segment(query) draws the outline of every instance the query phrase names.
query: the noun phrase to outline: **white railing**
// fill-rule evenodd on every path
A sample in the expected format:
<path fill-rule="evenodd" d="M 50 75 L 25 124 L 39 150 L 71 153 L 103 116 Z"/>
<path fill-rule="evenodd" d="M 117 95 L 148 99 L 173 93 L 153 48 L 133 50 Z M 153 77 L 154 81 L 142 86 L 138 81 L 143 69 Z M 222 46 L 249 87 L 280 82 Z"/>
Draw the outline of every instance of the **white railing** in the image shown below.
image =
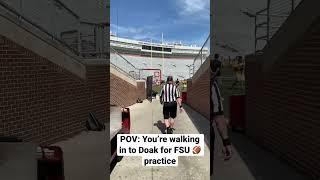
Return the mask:
<path fill-rule="evenodd" d="M 140 79 L 140 70 L 137 68 L 131 63 L 123 56 L 114 49 L 115 48 L 110 47 L 110 62 L 111 66 L 112 66 L 118 70 L 136 80 Z"/>

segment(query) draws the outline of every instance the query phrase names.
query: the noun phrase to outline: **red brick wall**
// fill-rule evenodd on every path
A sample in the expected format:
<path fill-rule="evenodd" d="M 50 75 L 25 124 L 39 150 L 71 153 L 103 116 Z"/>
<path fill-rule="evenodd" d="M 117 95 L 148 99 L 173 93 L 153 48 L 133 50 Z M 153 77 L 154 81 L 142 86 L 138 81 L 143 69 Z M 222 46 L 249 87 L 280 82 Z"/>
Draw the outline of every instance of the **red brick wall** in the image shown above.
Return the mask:
<path fill-rule="evenodd" d="M 134 104 L 137 100 L 137 86 L 133 85 L 119 77 L 118 76 L 111 73 L 110 76 L 110 104 L 114 105 L 118 105 L 122 107 L 126 107 Z"/>
<path fill-rule="evenodd" d="M 106 109 L 108 104 L 106 96 L 108 96 L 106 85 L 108 72 L 107 68 L 88 67 L 87 71 L 88 79 L 83 80 L 65 70 L 59 66 L 10 41 L 4 37 L 0 37 L 5 40 L 0 45 L 0 128 L 0 134 L 6 136 L 16 136 L 26 141 L 30 141 L 45 144 L 57 142 L 64 138 L 69 137 L 85 129 L 85 122 L 88 118 L 89 111 L 97 112 L 97 117 L 102 119 L 107 113 Z M 95 89 L 92 93 L 88 91 Z"/>
<path fill-rule="evenodd" d="M 320 115 L 319 111 L 320 107 L 320 83 L 319 79 L 320 69 L 320 62 L 317 57 L 320 51 L 305 51 L 300 47 L 304 46 L 307 50 L 307 41 L 291 49 L 287 57 L 278 60 L 274 67 L 266 74 L 261 74 L 259 62 L 259 58 L 252 62 L 246 63 L 247 98 L 246 107 L 246 116 L 248 135 L 254 139 L 259 144 L 265 147 L 286 160 L 291 164 L 316 179 L 320 178 L 320 156 L 319 152 L 320 144 Z"/>
<path fill-rule="evenodd" d="M 210 117 L 210 73 L 209 68 L 208 70 L 201 74 L 198 78 L 197 80 L 193 81 L 189 80 L 187 86 L 187 104 L 198 112 L 202 114 L 204 116 L 209 119 Z"/>
<path fill-rule="evenodd" d="M 110 109 L 109 105 L 110 103 L 109 78 L 110 66 L 108 65 L 87 65 L 87 78 L 89 94 L 90 112 L 94 113 L 98 120 L 100 120 L 104 122 L 108 122 Z"/>

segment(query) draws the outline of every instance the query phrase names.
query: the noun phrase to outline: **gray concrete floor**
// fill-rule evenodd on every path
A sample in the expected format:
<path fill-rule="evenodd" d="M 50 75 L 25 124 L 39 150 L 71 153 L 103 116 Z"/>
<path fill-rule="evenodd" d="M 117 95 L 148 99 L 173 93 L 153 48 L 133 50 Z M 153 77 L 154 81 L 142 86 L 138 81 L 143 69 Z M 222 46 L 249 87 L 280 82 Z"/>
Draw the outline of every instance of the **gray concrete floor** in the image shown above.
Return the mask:
<path fill-rule="evenodd" d="M 306 180 L 310 178 L 308 178 L 298 172 L 292 167 L 285 162 L 276 158 L 271 153 L 264 150 L 248 140 L 248 138 L 244 135 L 239 133 L 231 132 L 230 137 L 231 135 L 233 146 L 233 156 L 231 160 L 227 161 L 223 161 L 222 148 L 222 142 L 217 133 L 217 130 L 215 130 L 216 134 L 214 168 L 214 176 L 210 179 L 219 180 L 236 180 L 234 179 L 243 180 Z"/>
<path fill-rule="evenodd" d="M 110 180 L 194 180 L 205 180 L 209 179 L 210 158 L 209 153 L 209 121 L 187 106 L 184 106 L 185 112 L 179 114 L 176 121 L 174 133 L 178 134 L 195 133 L 200 133 L 205 134 L 205 157 L 179 157 L 179 163 L 178 167 L 143 167 L 141 164 L 141 157 L 124 157 L 121 161 L 117 163 L 110 175 Z M 237 133 L 231 133 L 233 144 L 233 157 L 230 161 L 224 162 L 221 150 L 221 141 L 217 133 L 216 136 L 214 170 L 214 176 L 210 178 L 216 180 L 232 180 L 236 179 L 243 180 L 281 180 L 285 179 L 296 180 L 307 180 L 308 178 L 299 173 L 293 168 L 284 162 L 276 158 L 270 153 L 265 151 L 248 140 L 244 135 Z M 90 179 L 95 180 L 104 179 L 108 179 L 109 165 L 106 161 L 107 157 L 107 132 L 84 132 L 68 140 L 57 143 L 55 145 L 61 146 L 64 152 L 65 176 L 67 180 L 86 180 Z M 146 133 L 156 134 L 161 133 L 162 107 L 159 101 L 155 100 L 151 103 L 148 101 L 131 106 L 131 133 Z"/>
<path fill-rule="evenodd" d="M 53 145 L 59 146 L 63 149 L 64 163 L 64 168 L 65 180 L 102 180 L 109 176 L 108 170 L 109 164 L 107 161 L 107 131 L 97 132 L 90 131 L 88 132 L 83 132 L 76 136 L 64 141 L 59 142 Z"/>
<path fill-rule="evenodd" d="M 205 143 L 205 156 L 201 157 L 179 157 L 179 163 L 177 167 L 143 167 L 141 164 L 141 157 L 125 157 L 119 162 L 115 166 L 110 176 L 112 180 L 204 180 L 209 179 L 209 169 L 210 165 L 209 156 L 209 147 Z M 145 101 L 142 103 L 131 106 L 131 133 L 141 133 L 160 134 L 162 127 L 162 107 L 158 100 L 154 99 L 152 103 Z M 189 134 L 206 133 L 205 137 L 209 137 L 209 121 L 188 107 L 185 107 L 185 112 L 178 114 L 175 125 L 175 134 L 184 134 L 191 133 Z"/>

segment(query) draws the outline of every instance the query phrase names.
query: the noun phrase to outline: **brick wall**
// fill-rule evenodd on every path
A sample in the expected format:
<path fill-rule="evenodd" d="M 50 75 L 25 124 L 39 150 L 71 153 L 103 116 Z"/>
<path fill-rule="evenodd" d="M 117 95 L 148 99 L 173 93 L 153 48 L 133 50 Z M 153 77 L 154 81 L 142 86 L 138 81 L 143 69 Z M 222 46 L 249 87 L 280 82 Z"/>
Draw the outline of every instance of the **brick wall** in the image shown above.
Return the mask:
<path fill-rule="evenodd" d="M 75 134 L 85 129 L 85 123 L 91 110 L 97 113 L 98 118 L 104 119 L 103 116 L 107 114 L 106 108 L 108 103 L 106 97 L 108 96 L 106 87 L 108 70 L 103 67 L 88 67 L 87 70 L 88 79 L 81 79 L 55 64 L 1 36 L 0 54 L 0 134 L 6 136 L 16 136 L 26 141 L 30 141 L 44 144 L 53 143 Z M 92 89 L 93 93 L 89 93 Z"/>
<path fill-rule="evenodd" d="M 134 85 L 128 82 L 120 77 L 116 75 L 111 73 L 110 76 L 110 104 L 115 105 L 121 106 L 122 107 L 126 107 L 134 104 L 137 100 L 137 86 Z"/>
<path fill-rule="evenodd" d="M 263 74 L 261 72 L 262 66 L 261 59 L 253 57 L 246 64 L 246 83 L 247 85 L 246 116 L 248 135 L 254 139 L 259 144 L 270 150 L 280 157 L 285 159 L 292 165 L 316 179 L 320 178 L 320 156 L 319 152 L 320 144 L 320 116 L 319 112 L 320 106 L 320 83 L 319 79 L 320 69 L 319 53 L 318 49 L 320 28 L 316 28 L 306 33 L 304 37 L 290 48 L 286 55 L 279 58 L 276 62 L 269 70 Z"/>
<path fill-rule="evenodd" d="M 94 113 L 98 119 L 106 123 L 108 120 L 110 110 L 109 107 L 110 102 L 109 95 L 110 97 L 109 84 L 109 78 L 110 66 L 108 65 L 87 65 L 87 74 L 88 90 L 89 94 L 90 112 Z"/>
<path fill-rule="evenodd" d="M 209 119 L 210 117 L 210 73 L 209 69 L 206 69 L 196 80 L 192 81 L 193 80 L 188 80 L 187 85 L 187 104 L 198 112 L 204 116 Z"/>

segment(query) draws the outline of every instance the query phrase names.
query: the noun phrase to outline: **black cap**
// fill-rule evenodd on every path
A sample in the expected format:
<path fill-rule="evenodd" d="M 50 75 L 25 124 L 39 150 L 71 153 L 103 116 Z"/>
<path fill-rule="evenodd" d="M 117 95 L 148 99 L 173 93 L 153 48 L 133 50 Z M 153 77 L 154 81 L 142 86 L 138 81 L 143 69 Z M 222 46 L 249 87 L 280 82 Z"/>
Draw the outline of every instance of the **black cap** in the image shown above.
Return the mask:
<path fill-rule="evenodd" d="M 219 54 L 216 53 L 214 56 L 215 59 L 219 58 Z"/>
<path fill-rule="evenodd" d="M 173 81 L 173 77 L 172 76 L 168 76 L 167 78 L 167 82 L 172 81 Z"/>

